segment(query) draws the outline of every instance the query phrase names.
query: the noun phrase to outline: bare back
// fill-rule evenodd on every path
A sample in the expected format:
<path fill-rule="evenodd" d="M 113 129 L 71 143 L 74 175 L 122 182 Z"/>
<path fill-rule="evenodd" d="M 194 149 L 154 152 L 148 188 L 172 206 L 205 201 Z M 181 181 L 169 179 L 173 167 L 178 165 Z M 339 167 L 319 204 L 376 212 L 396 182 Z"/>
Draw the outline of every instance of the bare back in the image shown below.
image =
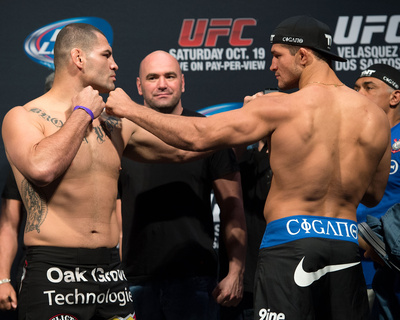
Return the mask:
<path fill-rule="evenodd" d="M 24 240 L 26 246 L 41 245 L 96 248 L 101 247 L 111 247 L 117 245 L 119 237 L 119 230 L 116 218 L 115 208 L 117 193 L 117 182 L 120 166 L 120 159 L 124 145 L 120 137 L 120 130 L 117 126 L 118 122 L 101 118 L 102 126 L 98 117 L 90 125 L 75 157 L 65 173 L 47 186 L 39 187 L 28 181 L 10 160 L 22 198 L 28 212 Z M 33 136 L 41 132 L 45 138 L 59 131 L 71 114 L 58 111 L 57 107 L 45 108 L 52 104 L 43 96 L 22 107 L 17 107 L 11 110 L 6 121 L 13 121 L 20 118 L 20 126 L 26 126 L 17 135 Z M 14 133 L 10 131 L 3 131 L 3 136 Z M 20 148 L 29 148 L 29 141 L 27 145 L 21 145 Z M 12 140 L 8 149 L 15 145 Z"/>
<path fill-rule="evenodd" d="M 377 188 L 382 197 L 390 165 L 390 153 L 388 148 L 390 139 L 390 131 L 386 116 L 379 108 L 356 92 L 344 86 L 337 87 L 314 84 L 307 86 L 298 92 L 287 95 L 282 95 L 280 104 L 289 110 L 288 115 L 270 136 L 270 160 L 274 175 L 264 211 L 267 222 L 287 216 L 302 214 L 316 215 L 356 220 L 356 208 L 373 180 L 378 177 Z"/>

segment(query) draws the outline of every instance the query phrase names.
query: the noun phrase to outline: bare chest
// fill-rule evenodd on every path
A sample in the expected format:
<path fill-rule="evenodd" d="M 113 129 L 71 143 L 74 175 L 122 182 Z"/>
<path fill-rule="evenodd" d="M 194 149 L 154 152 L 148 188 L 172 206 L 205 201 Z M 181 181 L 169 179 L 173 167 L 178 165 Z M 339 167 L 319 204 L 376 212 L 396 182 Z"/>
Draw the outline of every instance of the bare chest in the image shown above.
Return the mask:
<path fill-rule="evenodd" d="M 123 145 L 120 144 L 121 139 L 120 120 L 113 118 L 100 119 L 96 119 L 88 127 L 85 135 L 81 142 L 81 145 L 75 157 L 66 173 L 66 176 L 85 176 L 93 172 L 100 172 L 113 175 L 118 174 L 120 167 L 120 161 L 123 149 Z M 50 114 L 38 108 L 36 116 L 39 121 L 39 125 L 43 127 L 45 136 L 50 136 L 61 130 L 67 120 L 60 114 Z"/>

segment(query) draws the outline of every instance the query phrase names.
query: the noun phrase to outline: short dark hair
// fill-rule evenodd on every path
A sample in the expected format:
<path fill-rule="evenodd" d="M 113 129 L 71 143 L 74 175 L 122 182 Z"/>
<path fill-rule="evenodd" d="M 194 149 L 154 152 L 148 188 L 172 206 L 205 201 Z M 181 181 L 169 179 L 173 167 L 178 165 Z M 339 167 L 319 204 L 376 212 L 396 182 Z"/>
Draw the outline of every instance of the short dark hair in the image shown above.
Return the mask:
<path fill-rule="evenodd" d="M 332 62 L 332 60 L 328 57 L 322 53 L 315 50 L 311 48 L 305 47 L 306 48 L 310 49 L 316 57 L 316 58 L 324 61 L 329 65 L 331 66 Z M 298 51 L 301 47 L 302 46 L 298 46 L 286 44 L 282 44 L 280 45 L 288 49 L 291 55 L 294 56 Z"/>
<path fill-rule="evenodd" d="M 55 68 L 64 64 L 67 60 L 71 50 L 76 47 L 81 49 L 85 51 L 90 50 L 97 41 L 97 34 L 102 34 L 104 37 L 104 33 L 100 30 L 92 25 L 84 23 L 72 23 L 62 28 L 58 34 L 55 42 L 54 51 L 54 64 Z"/>

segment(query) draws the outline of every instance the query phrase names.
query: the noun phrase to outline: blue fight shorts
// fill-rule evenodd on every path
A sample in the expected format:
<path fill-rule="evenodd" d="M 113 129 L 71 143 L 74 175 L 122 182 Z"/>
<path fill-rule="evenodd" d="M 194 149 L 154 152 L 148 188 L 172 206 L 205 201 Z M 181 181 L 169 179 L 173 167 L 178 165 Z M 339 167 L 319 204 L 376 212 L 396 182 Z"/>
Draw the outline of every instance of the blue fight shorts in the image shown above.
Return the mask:
<path fill-rule="evenodd" d="M 255 283 L 254 299 L 255 307 L 255 319 L 265 320 L 280 319 L 301 320 L 322 319 L 367 319 L 369 313 L 366 286 L 361 267 L 358 246 L 357 225 L 355 221 L 342 219 L 302 215 L 284 218 L 268 223 L 260 248 Z"/>

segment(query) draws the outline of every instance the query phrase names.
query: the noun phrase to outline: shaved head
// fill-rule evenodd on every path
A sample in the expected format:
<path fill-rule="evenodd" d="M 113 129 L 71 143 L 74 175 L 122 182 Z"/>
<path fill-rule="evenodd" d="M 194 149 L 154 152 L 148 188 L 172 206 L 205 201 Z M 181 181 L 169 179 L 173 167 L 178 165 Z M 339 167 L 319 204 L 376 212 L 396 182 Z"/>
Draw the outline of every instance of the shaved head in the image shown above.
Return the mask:
<path fill-rule="evenodd" d="M 94 46 L 98 40 L 98 34 L 105 36 L 100 30 L 92 25 L 83 23 L 74 23 L 68 25 L 61 29 L 57 37 L 54 48 L 54 64 L 55 68 L 65 65 L 68 60 L 70 53 L 73 48 L 78 48 L 86 52 Z"/>
<path fill-rule="evenodd" d="M 178 61 L 170 54 L 166 52 L 161 50 L 157 50 L 149 54 L 144 58 L 140 64 L 139 69 L 139 77 L 141 77 L 145 76 L 144 73 L 144 68 L 148 66 L 147 65 L 152 63 L 153 62 L 163 62 L 164 65 L 167 60 L 169 64 L 174 66 L 174 70 L 179 76 L 182 74 Z"/>
<path fill-rule="evenodd" d="M 170 54 L 164 51 L 159 50 L 151 53 L 144 58 L 141 63 L 139 69 L 139 76 L 137 79 L 137 86 L 139 94 L 143 96 L 145 105 L 164 113 L 180 112 L 181 108 L 181 95 L 184 90 L 184 77 L 180 68 L 179 62 Z"/>

